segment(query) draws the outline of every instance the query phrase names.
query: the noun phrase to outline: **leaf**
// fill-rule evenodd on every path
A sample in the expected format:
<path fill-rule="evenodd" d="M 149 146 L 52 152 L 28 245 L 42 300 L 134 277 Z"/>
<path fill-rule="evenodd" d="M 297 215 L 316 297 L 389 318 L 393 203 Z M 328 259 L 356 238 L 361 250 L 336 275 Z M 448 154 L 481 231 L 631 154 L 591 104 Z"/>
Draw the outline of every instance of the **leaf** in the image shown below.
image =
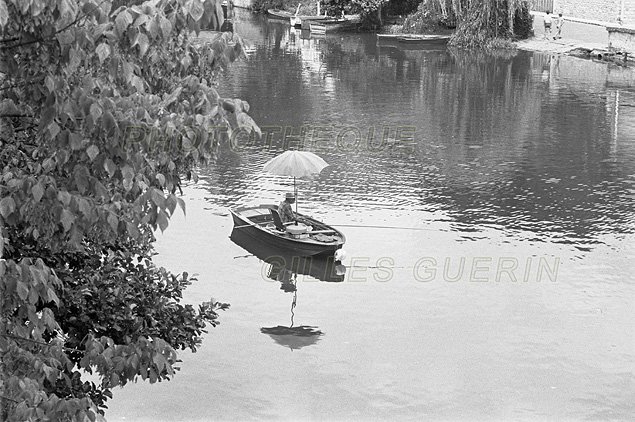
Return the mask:
<path fill-rule="evenodd" d="M 65 209 L 64 209 L 61 214 L 60 219 L 60 223 L 61 223 L 63 227 L 65 232 L 69 231 L 75 219 L 75 216 L 69 211 Z"/>
<path fill-rule="evenodd" d="M 81 51 L 74 48 L 71 48 L 69 54 L 69 72 L 74 72 L 79 66 L 81 62 L 82 55 Z"/>
<path fill-rule="evenodd" d="M 180 86 L 175 90 L 165 99 L 164 103 L 164 107 L 167 107 L 177 99 L 181 93 L 183 89 L 184 88 Z"/>
<path fill-rule="evenodd" d="M 66 14 L 70 14 L 72 18 L 73 17 L 75 16 L 77 9 L 76 5 L 73 1 L 67 0 L 60 0 L 58 4 L 58 9 L 60 13 L 60 16 L 65 16 Z"/>
<path fill-rule="evenodd" d="M 132 180 L 134 176 L 134 171 L 130 165 L 127 164 L 122 167 L 121 168 L 121 173 L 124 180 Z"/>
<path fill-rule="evenodd" d="M 196 21 L 200 20 L 204 13 L 204 10 L 203 5 L 200 0 L 193 0 L 190 7 L 189 13 L 192 18 Z"/>
<path fill-rule="evenodd" d="M 126 227 L 128 234 L 131 238 L 136 239 L 140 236 L 140 233 L 137 227 L 131 223 L 127 222 L 126 223 Z"/>
<path fill-rule="evenodd" d="M 0 114 L 20 114 L 20 110 L 16 107 L 14 102 L 10 99 L 5 99 L 0 102 Z M 50 111 L 47 108 L 47 112 L 53 113 L 52 114 L 51 120 L 54 116 L 55 114 L 55 109 L 53 106 Z"/>
<path fill-rule="evenodd" d="M 99 197 L 103 199 L 109 199 L 109 195 L 107 190 L 102 183 L 95 179 L 93 179 L 94 181 L 93 191 L 94 191 L 96 197 Z"/>
<path fill-rule="evenodd" d="M 0 200 L 0 213 L 5 220 L 7 217 L 15 211 L 16 207 L 16 206 L 15 202 L 13 198 L 8 196 Z"/>
<path fill-rule="evenodd" d="M 95 145 L 90 145 L 92 146 L 88 147 L 86 151 L 91 161 L 94 161 L 95 157 L 99 154 L 99 148 Z"/>
<path fill-rule="evenodd" d="M 164 210 L 160 210 L 157 216 L 157 223 L 162 232 L 164 232 L 167 228 L 169 224 L 169 218 L 167 214 Z"/>
<path fill-rule="evenodd" d="M 146 28 L 148 31 L 152 39 L 154 39 L 158 37 L 161 30 L 160 23 L 158 22 L 158 18 L 156 18 L 147 23 L 146 24 Z"/>
<path fill-rule="evenodd" d="M 145 14 L 141 14 L 135 19 L 134 24 L 135 27 L 138 27 L 144 24 L 150 20 L 150 18 L 149 16 Z"/>
<path fill-rule="evenodd" d="M 115 163 L 109 158 L 107 158 L 104 163 L 104 168 L 111 178 L 116 173 L 117 167 Z"/>
<path fill-rule="evenodd" d="M 103 126 L 106 131 L 107 135 L 112 135 L 114 132 L 118 127 L 116 122 L 112 114 L 108 111 L 106 111 L 103 116 Z"/>
<path fill-rule="evenodd" d="M 0 0 L 0 28 L 5 26 L 7 23 L 9 14 L 7 6 L 4 0 Z"/>
<path fill-rule="evenodd" d="M 189 54 L 186 54 L 181 60 L 182 67 L 183 66 L 186 70 L 190 66 L 192 62 L 191 58 Z"/>
<path fill-rule="evenodd" d="M 88 190 L 90 186 L 89 179 L 89 173 L 88 169 L 84 166 L 78 166 L 75 172 L 75 181 L 77 186 L 80 193 L 83 194 Z"/>
<path fill-rule="evenodd" d="M 177 198 L 174 194 L 170 194 L 166 199 L 165 205 L 168 210 L 170 213 L 170 215 L 173 215 L 177 205 Z"/>
<path fill-rule="evenodd" d="M 93 208 L 91 206 L 90 202 L 87 200 L 83 198 L 79 198 L 78 202 L 78 206 L 79 210 L 84 216 L 85 218 L 89 218 L 91 216 Z"/>
<path fill-rule="evenodd" d="M 165 198 L 162 191 L 158 189 L 154 188 L 156 189 L 152 189 L 151 194 L 152 201 L 158 206 L 156 207 L 163 207 L 163 206 L 165 202 Z"/>
<path fill-rule="evenodd" d="M 139 92 L 143 92 L 144 91 L 144 87 L 143 80 L 139 77 L 135 75 L 133 75 L 132 78 L 132 84 Z"/>
<path fill-rule="evenodd" d="M 140 52 L 141 57 L 143 57 L 148 49 L 149 45 L 149 41 L 147 35 L 140 33 L 136 41 L 136 42 L 139 46 Z"/>
<path fill-rule="evenodd" d="M 43 184 L 38 183 L 32 187 L 31 192 L 35 202 L 39 202 L 43 196 L 45 191 L 43 186 L 41 185 Z"/>
<path fill-rule="evenodd" d="M 164 40 L 168 40 L 170 34 L 172 30 L 172 24 L 166 17 L 162 16 L 158 19 L 160 19 L 160 26 Z"/>
<path fill-rule="evenodd" d="M 90 109 L 90 114 L 93 118 L 94 121 L 97 121 L 102 114 L 102 111 L 100 106 L 95 102 L 91 104 Z"/>
<path fill-rule="evenodd" d="M 28 296 L 29 292 L 29 290 L 27 286 L 24 282 L 18 280 L 17 283 L 16 288 L 18 295 L 22 300 L 26 300 Z"/>
<path fill-rule="evenodd" d="M 70 145 L 72 150 L 78 150 L 83 148 L 87 140 L 83 139 L 82 138 L 79 134 L 75 133 L 71 133 L 69 137 L 70 139 Z"/>
<path fill-rule="evenodd" d="M 182 198 L 178 198 L 177 196 L 177 202 L 179 206 L 182 210 L 183 214 L 186 215 L 186 206 L 184 200 Z"/>
<path fill-rule="evenodd" d="M 71 196 L 68 191 L 59 191 L 57 195 L 58 200 L 65 206 L 67 206 L 70 204 Z"/>
<path fill-rule="evenodd" d="M 113 213 L 109 213 L 107 219 L 107 221 L 110 226 L 115 233 L 117 233 L 118 225 L 119 221 L 115 214 Z"/>
<path fill-rule="evenodd" d="M 110 55 L 111 51 L 110 47 L 109 46 L 105 41 L 97 46 L 96 50 L 95 50 L 98 56 L 100 63 L 103 63 L 106 58 Z"/>
<path fill-rule="evenodd" d="M 115 25 L 120 36 L 124 34 L 124 33 L 128 27 L 133 21 L 132 15 L 126 10 L 119 13 L 115 19 Z"/>
<path fill-rule="evenodd" d="M 60 130 L 60 128 L 58 124 L 54 121 L 50 123 L 50 124 L 48 127 L 50 138 L 53 139 L 59 134 Z"/>

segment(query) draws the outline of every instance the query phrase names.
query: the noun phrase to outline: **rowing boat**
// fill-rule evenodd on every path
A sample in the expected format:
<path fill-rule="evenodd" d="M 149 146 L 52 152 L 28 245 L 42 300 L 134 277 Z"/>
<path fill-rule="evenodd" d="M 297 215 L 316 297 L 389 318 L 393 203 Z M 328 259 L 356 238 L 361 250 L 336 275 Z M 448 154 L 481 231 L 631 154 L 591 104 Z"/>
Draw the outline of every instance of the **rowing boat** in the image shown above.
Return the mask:
<path fill-rule="evenodd" d="M 344 281 L 346 268 L 342 263 L 333 256 L 301 256 L 286 250 L 275 248 L 250 236 L 240 229 L 234 229 L 229 237 L 231 241 L 269 265 L 263 275 L 269 279 L 282 282 L 284 287 L 294 288 L 288 283 L 294 280 L 298 274 L 307 275 L 317 280 L 331 282 L 339 282 Z"/>
<path fill-rule="evenodd" d="M 295 16 L 293 13 L 286 11 L 274 9 L 268 9 L 267 11 L 267 15 L 271 18 L 285 20 L 290 22 L 291 18 Z"/>
<path fill-rule="evenodd" d="M 345 235 L 336 229 L 306 215 L 298 214 L 298 222 L 284 224 L 280 221 L 276 206 L 271 204 L 262 204 L 257 206 L 233 208 L 229 210 L 232 216 L 235 229 L 243 230 L 247 235 L 277 248 L 296 253 L 303 256 L 326 255 L 333 254 L 345 244 Z"/>
<path fill-rule="evenodd" d="M 400 43 L 409 44 L 445 45 L 449 42 L 450 36 L 448 35 L 420 34 L 377 34 L 377 38 L 379 42 L 384 41 L 392 41 Z"/>

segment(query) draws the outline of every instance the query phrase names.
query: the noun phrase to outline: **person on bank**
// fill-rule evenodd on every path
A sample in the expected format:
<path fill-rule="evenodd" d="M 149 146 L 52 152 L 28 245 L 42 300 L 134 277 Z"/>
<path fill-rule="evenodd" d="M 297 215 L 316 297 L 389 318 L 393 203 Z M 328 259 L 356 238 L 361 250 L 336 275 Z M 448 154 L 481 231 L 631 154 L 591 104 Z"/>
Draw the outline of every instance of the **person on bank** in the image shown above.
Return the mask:
<path fill-rule="evenodd" d="M 544 33 L 545 39 L 547 39 L 551 38 L 552 33 L 551 28 L 552 22 L 552 18 L 550 12 L 551 11 L 546 11 L 546 13 L 544 17 Z"/>
<path fill-rule="evenodd" d="M 283 224 L 295 221 L 295 215 L 292 209 L 292 205 L 295 201 L 295 196 L 293 192 L 287 192 L 283 201 L 281 201 L 278 207 L 278 214 L 279 214 Z"/>
<path fill-rule="evenodd" d="M 556 24 L 556 35 L 554 36 L 554 40 L 563 38 L 562 37 L 561 34 L 563 23 L 564 25 L 564 19 L 562 13 L 559 13 Z"/>

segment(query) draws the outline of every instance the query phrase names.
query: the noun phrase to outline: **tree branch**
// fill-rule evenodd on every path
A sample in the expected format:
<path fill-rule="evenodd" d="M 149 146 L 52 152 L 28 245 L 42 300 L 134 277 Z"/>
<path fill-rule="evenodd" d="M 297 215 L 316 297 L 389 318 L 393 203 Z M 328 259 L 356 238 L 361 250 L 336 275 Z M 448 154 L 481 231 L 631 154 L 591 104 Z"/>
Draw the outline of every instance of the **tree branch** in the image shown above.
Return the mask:
<path fill-rule="evenodd" d="M 12 339 L 28 341 L 39 345 L 50 347 L 53 347 L 50 344 L 36 340 L 13 335 L 11 334 L 1 334 L 0 332 L 0 336 L 7 338 L 12 338 Z M 83 350 L 75 348 L 70 348 L 62 346 L 62 349 L 74 352 Z"/>
<path fill-rule="evenodd" d="M 2 395 L 0 395 L 0 398 L 5 399 L 11 401 L 15 403 L 20 403 L 20 401 L 18 401 L 9 397 Z"/>
<path fill-rule="evenodd" d="M 23 114 L 2 114 L 1 116 L 0 114 L 0 118 L 23 118 L 21 117 L 28 118 L 34 118 L 34 116 Z"/>
<path fill-rule="evenodd" d="M 66 30 L 77 23 L 82 19 L 88 16 L 88 13 L 93 11 L 99 8 L 107 0 L 103 0 L 89 11 L 81 14 L 73 21 L 61 29 L 57 31 L 47 38 L 39 38 L 22 43 L 17 44 L 13 45 L 0 47 L 0 51 L 5 50 L 16 48 L 40 42 L 47 41 L 54 38 L 58 34 Z M 19 40 L 19 37 L 14 37 L 10 39 L 0 39 L 0 44 Z"/>

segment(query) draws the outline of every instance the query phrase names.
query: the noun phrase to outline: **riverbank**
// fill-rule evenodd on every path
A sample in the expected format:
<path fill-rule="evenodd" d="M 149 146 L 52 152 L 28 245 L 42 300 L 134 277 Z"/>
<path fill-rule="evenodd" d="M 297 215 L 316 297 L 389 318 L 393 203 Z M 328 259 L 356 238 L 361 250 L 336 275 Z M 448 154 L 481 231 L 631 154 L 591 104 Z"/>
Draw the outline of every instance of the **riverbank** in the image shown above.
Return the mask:
<path fill-rule="evenodd" d="M 608 23 L 604 22 L 565 17 L 565 21 L 561 31 L 562 38 L 545 37 L 544 24 L 544 13 L 532 12 L 534 19 L 533 29 L 535 36 L 525 40 L 516 41 L 517 48 L 523 50 L 549 52 L 556 54 L 566 54 L 581 57 L 621 62 L 625 61 L 625 57 L 612 51 L 609 47 L 609 35 L 607 29 Z"/>

